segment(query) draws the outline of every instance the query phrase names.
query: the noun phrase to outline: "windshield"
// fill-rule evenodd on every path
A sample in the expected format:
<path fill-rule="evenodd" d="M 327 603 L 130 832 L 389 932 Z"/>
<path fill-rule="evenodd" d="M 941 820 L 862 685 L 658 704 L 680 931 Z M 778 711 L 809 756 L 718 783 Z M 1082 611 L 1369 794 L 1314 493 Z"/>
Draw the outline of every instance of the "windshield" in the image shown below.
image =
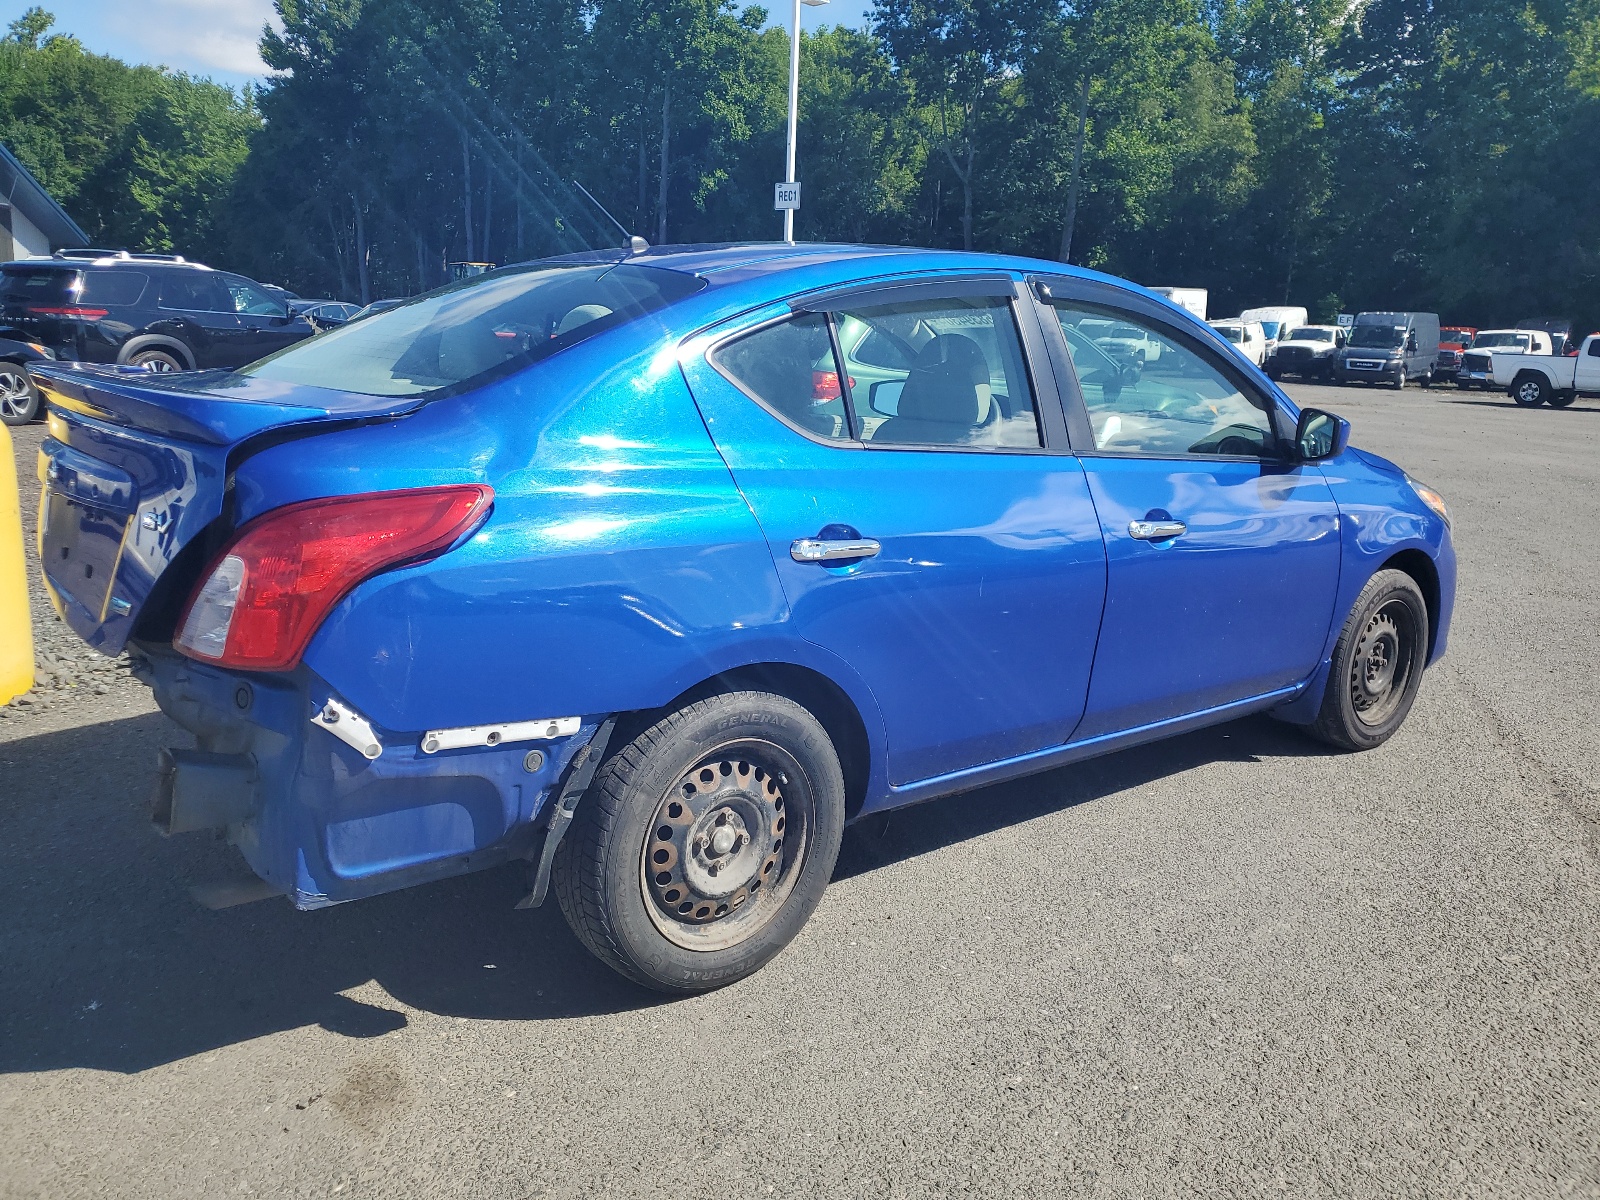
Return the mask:
<path fill-rule="evenodd" d="M 628 264 L 530 265 L 481 275 L 336 328 L 241 369 L 240 375 L 378 396 L 417 397 L 504 375 L 600 333 L 672 304 L 705 286 L 701 279 L 676 272 Z"/>
<path fill-rule="evenodd" d="M 1242 327 L 1238 326 L 1216 326 L 1217 330 L 1229 341 L 1235 343 L 1242 343 L 1244 340 L 1244 331 Z"/>
<path fill-rule="evenodd" d="M 1527 349 L 1530 343 L 1530 336 L 1525 333 L 1501 332 L 1480 334 L 1473 342 L 1473 349 L 1492 348 L 1502 348 Z"/>
<path fill-rule="evenodd" d="M 1261 324 L 1264 334 L 1267 339 L 1277 339 L 1282 323 L 1275 321 L 1262 321 Z"/>
<path fill-rule="evenodd" d="M 1355 326 L 1348 344 L 1353 347 L 1384 349 L 1398 349 L 1403 345 L 1405 332 L 1403 327 L 1371 325 Z"/>
<path fill-rule="evenodd" d="M 1293 329 L 1286 340 L 1293 341 L 1331 342 L 1334 338 L 1331 330 L 1308 327 Z"/>

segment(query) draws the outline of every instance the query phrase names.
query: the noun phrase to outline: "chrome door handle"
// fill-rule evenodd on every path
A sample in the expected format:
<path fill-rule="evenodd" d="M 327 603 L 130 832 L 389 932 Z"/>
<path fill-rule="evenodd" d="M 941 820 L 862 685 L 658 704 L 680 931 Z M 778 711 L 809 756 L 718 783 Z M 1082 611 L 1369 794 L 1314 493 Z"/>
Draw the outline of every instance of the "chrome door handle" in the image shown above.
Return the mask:
<path fill-rule="evenodd" d="M 1181 536 L 1188 531 L 1185 522 L 1174 520 L 1161 521 L 1130 521 L 1128 528 L 1130 536 L 1138 540 L 1153 541 L 1167 540 Z"/>
<path fill-rule="evenodd" d="M 881 549 L 880 543 L 872 539 L 837 540 L 814 538 L 805 538 L 792 541 L 790 552 L 793 561 L 804 563 L 825 562 L 835 560 L 871 558 L 879 554 Z"/>

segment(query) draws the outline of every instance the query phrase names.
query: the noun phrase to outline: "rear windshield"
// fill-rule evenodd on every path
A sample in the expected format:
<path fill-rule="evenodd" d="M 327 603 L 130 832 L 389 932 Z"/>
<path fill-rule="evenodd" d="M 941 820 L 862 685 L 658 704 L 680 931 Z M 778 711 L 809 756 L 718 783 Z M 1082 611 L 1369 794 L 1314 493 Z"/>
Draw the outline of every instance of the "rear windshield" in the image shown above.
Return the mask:
<path fill-rule="evenodd" d="M 72 300 L 71 290 L 78 277 L 78 272 L 71 269 L 47 268 L 8 268 L 3 271 L 3 278 L 0 282 L 0 294 L 6 301 L 42 303 L 58 303 Z"/>
<path fill-rule="evenodd" d="M 1329 342 L 1333 341 L 1333 334 L 1330 330 L 1312 327 L 1302 327 L 1293 330 L 1286 340 L 1291 341 L 1306 341 Z"/>
<path fill-rule="evenodd" d="M 241 375 L 379 396 L 410 397 L 431 395 L 509 373 L 595 335 L 671 304 L 701 289 L 705 281 L 681 273 L 629 264 L 529 265 L 481 275 L 329 331 L 241 369 Z"/>
<path fill-rule="evenodd" d="M 114 268 L 112 269 L 86 272 L 78 299 L 84 305 L 123 306 L 137 304 L 149 281 L 149 275 L 142 273 Z"/>

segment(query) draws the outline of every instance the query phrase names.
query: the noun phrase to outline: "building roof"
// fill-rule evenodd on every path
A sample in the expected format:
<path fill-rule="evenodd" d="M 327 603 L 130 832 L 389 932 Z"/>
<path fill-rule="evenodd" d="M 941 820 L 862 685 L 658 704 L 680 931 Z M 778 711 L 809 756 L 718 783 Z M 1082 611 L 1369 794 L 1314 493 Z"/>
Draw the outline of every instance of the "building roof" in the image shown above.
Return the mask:
<path fill-rule="evenodd" d="M 87 245 L 88 236 L 44 188 L 31 173 L 4 145 L 0 145 L 0 200 L 7 202 L 23 214 L 49 241 L 52 248 Z"/>

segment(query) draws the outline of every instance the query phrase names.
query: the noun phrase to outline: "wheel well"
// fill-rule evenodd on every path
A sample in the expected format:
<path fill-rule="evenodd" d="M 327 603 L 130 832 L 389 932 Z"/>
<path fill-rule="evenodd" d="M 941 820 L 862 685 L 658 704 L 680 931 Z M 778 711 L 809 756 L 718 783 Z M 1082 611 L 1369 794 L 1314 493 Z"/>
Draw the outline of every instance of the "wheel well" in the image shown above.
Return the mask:
<path fill-rule="evenodd" d="M 870 765 L 870 748 L 864 721 L 852 700 L 836 683 L 814 670 L 788 663 L 766 663 L 743 666 L 706 679 L 683 692 L 660 709 L 630 714 L 620 721 L 612 745 L 619 748 L 664 712 L 674 710 L 704 697 L 725 692 L 756 690 L 782 695 L 805 708 L 822 724 L 839 755 L 845 785 L 847 821 L 859 813 L 865 801 Z"/>
<path fill-rule="evenodd" d="M 145 350 L 156 349 L 166 350 L 174 354 L 191 370 L 195 368 L 195 358 L 186 345 L 174 338 L 158 335 L 148 335 L 129 339 L 120 349 L 117 357 L 119 363 L 125 364 L 136 354 Z"/>
<path fill-rule="evenodd" d="M 1438 574 L 1432 559 L 1422 551 L 1413 549 L 1398 552 L 1383 563 L 1379 569 L 1396 569 L 1408 574 L 1417 584 L 1423 595 L 1429 620 L 1429 639 L 1428 656 L 1431 661 L 1437 636 L 1441 601 Z"/>
<path fill-rule="evenodd" d="M 1541 372 L 1532 368 L 1525 368 L 1517 373 L 1512 382 L 1513 387 L 1525 380 L 1533 379 L 1549 385 L 1549 379 Z"/>

